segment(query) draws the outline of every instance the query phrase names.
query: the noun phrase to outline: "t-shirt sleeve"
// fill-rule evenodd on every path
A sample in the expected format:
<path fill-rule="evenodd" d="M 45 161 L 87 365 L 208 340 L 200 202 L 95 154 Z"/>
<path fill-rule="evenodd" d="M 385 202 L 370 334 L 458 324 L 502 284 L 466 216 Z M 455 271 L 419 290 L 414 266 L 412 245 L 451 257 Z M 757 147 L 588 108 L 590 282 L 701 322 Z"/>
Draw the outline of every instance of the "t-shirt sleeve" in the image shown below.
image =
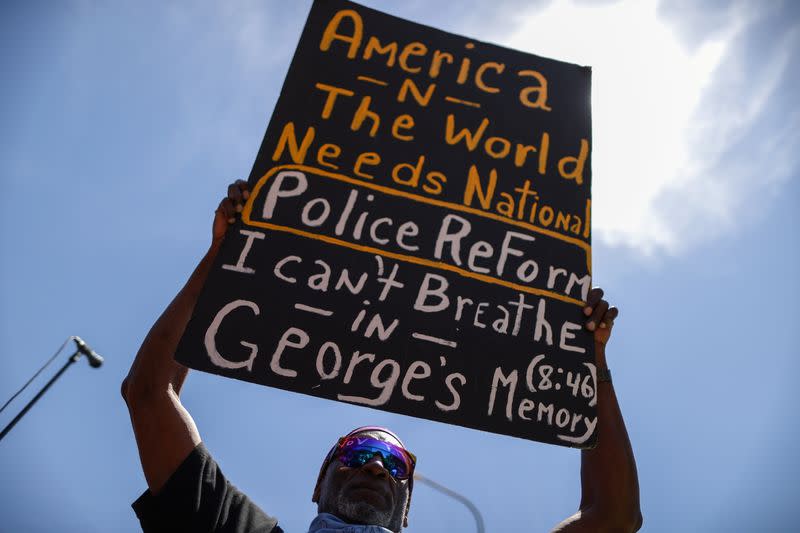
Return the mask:
<path fill-rule="evenodd" d="M 181 464 L 158 494 L 154 495 L 148 490 L 132 504 L 144 532 L 175 532 L 180 531 L 234 533 L 282 533 L 276 519 L 267 515 L 243 493 L 228 481 L 204 445 L 200 443 Z"/>

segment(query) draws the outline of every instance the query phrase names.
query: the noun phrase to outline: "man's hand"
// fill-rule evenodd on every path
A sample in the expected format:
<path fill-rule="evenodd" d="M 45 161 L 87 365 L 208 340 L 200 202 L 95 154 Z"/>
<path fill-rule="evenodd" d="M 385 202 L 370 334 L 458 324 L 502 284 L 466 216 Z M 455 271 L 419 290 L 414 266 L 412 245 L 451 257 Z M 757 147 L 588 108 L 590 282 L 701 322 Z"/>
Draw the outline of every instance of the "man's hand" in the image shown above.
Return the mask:
<path fill-rule="evenodd" d="M 215 211 L 211 246 L 183 288 L 153 326 L 142 345 L 122 386 L 122 392 L 129 409 L 145 477 L 152 492 L 157 493 L 176 469 L 201 440 L 198 430 L 190 414 L 180 402 L 180 391 L 188 370 L 173 359 L 176 348 L 193 312 L 194 307 L 230 224 L 234 223 L 250 193 L 246 181 L 239 180 L 229 186 L 226 194 Z"/>
<path fill-rule="evenodd" d="M 634 456 L 611 381 L 597 383 L 597 401 L 598 417 L 597 421 L 598 443 L 595 449 L 582 451 L 581 483 L 582 489 L 579 511 L 555 527 L 554 531 L 561 533 L 583 533 L 603 531 L 633 532 L 641 528 L 642 520 L 640 509 L 638 480 Z M 595 358 L 598 369 L 607 369 L 605 347 L 608 342 L 614 322 L 619 313 L 618 309 L 609 305 L 601 288 L 594 288 L 589 293 L 583 309 L 586 329 L 594 333 Z"/>
<path fill-rule="evenodd" d="M 594 332 L 595 343 L 605 346 L 608 342 L 613 324 L 619 313 L 618 308 L 609 305 L 609 302 L 603 299 L 604 291 L 598 287 L 591 289 L 588 295 L 583 312 L 586 317 L 585 327 L 590 331 Z"/>
<path fill-rule="evenodd" d="M 238 180 L 228 186 L 227 195 L 220 202 L 215 212 L 215 217 L 213 222 L 212 237 L 212 244 L 218 244 L 222 242 L 229 225 L 234 223 L 242 211 L 245 203 L 249 197 L 250 193 L 248 183 L 243 180 Z"/>

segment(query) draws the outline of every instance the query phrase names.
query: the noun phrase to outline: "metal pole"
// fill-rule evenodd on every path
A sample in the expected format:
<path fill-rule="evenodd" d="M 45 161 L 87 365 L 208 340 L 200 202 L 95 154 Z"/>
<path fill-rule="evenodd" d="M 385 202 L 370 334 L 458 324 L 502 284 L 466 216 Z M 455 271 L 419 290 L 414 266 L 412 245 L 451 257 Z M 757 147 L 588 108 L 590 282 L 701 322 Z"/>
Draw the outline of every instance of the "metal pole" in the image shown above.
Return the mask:
<path fill-rule="evenodd" d="M 480 533 L 485 533 L 485 528 L 482 516 L 477 506 L 464 496 L 436 482 L 417 473 L 414 473 L 414 480 L 421 482 L 440 492 L 453 498 L 460 502 L 467 507 L 472 514 L 476 522 L 477 532 Z"/>
<path fill-rule="evenodd" d="M 0 433 L 0 440 L 2 440 L 6 435 L 27 412 L 41 397 L 60 376 L 66 371 L 69 366 L 77 361 L 80 357 L 80 351 L 76 351 L 63 366 L 44 386 L 37 394 L 20 412 Z"/>

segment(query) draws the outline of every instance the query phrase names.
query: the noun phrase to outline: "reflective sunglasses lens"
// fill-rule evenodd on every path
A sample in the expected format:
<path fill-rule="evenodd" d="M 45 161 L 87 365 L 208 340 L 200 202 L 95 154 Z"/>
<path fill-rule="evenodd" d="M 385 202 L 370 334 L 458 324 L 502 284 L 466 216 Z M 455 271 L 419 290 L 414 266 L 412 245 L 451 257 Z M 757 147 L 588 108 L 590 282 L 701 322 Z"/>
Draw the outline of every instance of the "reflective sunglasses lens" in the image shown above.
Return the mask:
<path fill-rule="evenodd" d="M 407 467 L 404 461 L 393 455 L 383 455 L 383 463 L 386 469 L 390 472 L 393 477 L 400 479 L 400 478 L 405 479 L 408 475 Z"/>
<path fill-rule="evenodd" d="M 369 438 L 354 438 L 346 440 L 340 447 L 338 458 L 344 465 L 353 468 L 362 466 L 372 459 L 376 454 L 380 456 L 384 467 L 395 479 L 405 479 L 410 476 L 411 466 L 402 449 L 389 443 Z"/>
<path fill-rule="evenodd" d="M 340 459 L 346 466 L 353 468 L 362 466 L 365 464 L 374 456 L 375 452 L 367 449 L 353 449 L 344 451 Z"/>

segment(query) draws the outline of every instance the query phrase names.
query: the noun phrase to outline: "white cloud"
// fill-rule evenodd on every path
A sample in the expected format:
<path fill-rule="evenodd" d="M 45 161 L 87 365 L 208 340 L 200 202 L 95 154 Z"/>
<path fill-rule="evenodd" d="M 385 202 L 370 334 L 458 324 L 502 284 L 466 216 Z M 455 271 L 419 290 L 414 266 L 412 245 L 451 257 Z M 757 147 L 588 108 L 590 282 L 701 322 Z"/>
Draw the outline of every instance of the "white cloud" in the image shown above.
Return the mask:
<path fill-rule="evenodd" d="M 742 181 L 719 175 L 719 160 L 761 111 L 781 74 L 786 57 L 776 59 L 757 84 L 751 80 L 751 93 L 745 105 L 717 109 L 710 121 L 698 122 L 699 105 L 713 100 L 714 79 L 743 23 L 742 17 L 732 17 L 723 28 L 691 51 L 682 45 L 677 33 L 658 16 L 656 1 L 629 0 L 589 7 L 559 0 L 542 9 L 523 14 L 521 26 L 503 44 L 538 54 L 593 67 L 593 157 L 594 237 L 609 244 L 630 247 L 646 255 L 661 253 L 678 253 L 730 227 L 731 212 L 749 191 Z"/>
<path fill-rule="evenodd" d="M 754 67 L 741 58 L 742 36 L 756 15 L 764 16 L 765 10 L 754 10 L 738 4 L 725 11 L 725 17 L 713 13 L 704 18 L 714 29 L 688 47 L 679 29 L 686 29 L 686 21 L 669 22 L 658 11 L 657 0 L 625 0 L 593 4 L 556 0 L 543 6 L 540 2 L 520 10 L 518 2 L 477 9 L 471 18 L 450 29 L 526 51 L 593 67 L 593 216 L 594 240 L 630 248 L 645 256 L 680 253 L 743 224 L 742 206 L 753 197 L 766 199 L 750 213 L 768 206 L 768 196 L 760 193 L 772 189 L 794 171 L 800 112 L 787 107 L 780 126 L 747 147 L 753 154 L 747 161 L 729 157 L 737 145 L 750 142 L 754 123 L 764 120 L 765 109 L 775 111 L 774 92 L 784 79 L 791 51 L 797 48 L 798 31 L 781 34 L 782 43 L 765 56 L 756 77 L 749 72 Z M 278 3 L 246 0 L 212 9 L 210 32 L 222 34 L 237 89 L 235 97 L 224 103 L 215 119 L 214 142 L 237 154 L 240 160 L 249 162 L 271 103 L 276 96 L 301 28 L 307 5 L 278 10 Z M 504 20 L 514 12 L 512 32 L 498 33 L 485 25 L 468 29 L 470 19 L 487 20 L 482 9 L 502 11 Z M 757 162 L 769 158 L 773 172 L 764 173 Z M 415 9 L 407 6 L 400 15 L 418 20 Z M 397 12 L 382 3 L 377 8 Z M 686 16 L 698 20 L 697 12 Z"/>

